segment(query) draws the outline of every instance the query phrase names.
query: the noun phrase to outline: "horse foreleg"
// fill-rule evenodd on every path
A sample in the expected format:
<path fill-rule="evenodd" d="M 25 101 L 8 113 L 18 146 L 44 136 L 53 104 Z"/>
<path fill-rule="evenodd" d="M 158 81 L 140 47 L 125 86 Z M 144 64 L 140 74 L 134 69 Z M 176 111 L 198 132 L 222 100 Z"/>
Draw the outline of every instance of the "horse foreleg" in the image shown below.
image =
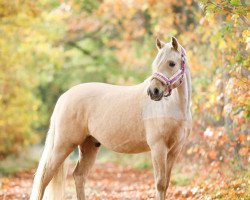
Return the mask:
<path fill-rule="evenodd" d="M 85 200 L 85 189 L 84 189 L 86 178 L 88 174 L 89 171 L 93 165 L 99 148 L 98 148 L 96 144 L 91 138 L 87 138 L 82 145 L 79 146 L 79 161 L 78 161 L 73 173 L 74 178 L 76 187 L 77 197 L 78 200 Z"/>
<path fill-rule="evenodd" d="M 168 149 L 164 141 L 162 140 L 159 141 L 151 146 L 151 152 L 152 160 L 154 171 L 155 180 L 156 188 L 156 199 L 159 200 L 164 200 L 166 195 L 167 183 L 167 155 Z"/>
<path fill-rule="evenodd" d="M 170 179 L 172 168 L 174 164 L 179 151 L 175 150 L 177 149 L 173 149 L 168 152 L 167 161 L 167 188 L 168 188 L 170 181 Z"/>

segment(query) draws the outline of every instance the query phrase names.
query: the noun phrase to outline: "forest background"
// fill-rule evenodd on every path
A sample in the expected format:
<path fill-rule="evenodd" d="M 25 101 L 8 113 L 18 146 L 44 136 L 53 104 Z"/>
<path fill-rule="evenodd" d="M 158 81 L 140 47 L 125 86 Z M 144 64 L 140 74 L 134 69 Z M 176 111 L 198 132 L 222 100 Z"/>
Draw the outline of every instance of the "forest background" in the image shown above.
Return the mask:
<path fill-rule="evenodd" d="M 49 0 L 28 1 L 24 0 L 0 0 L 0 163 L 0 174 L 5 175 L 16 171 L 9 160 L 15 159 L 32 146 L 43 143 L 49 124 L 49 119 L 56 101 L 61 94 L 74 85 L 85 82 L 103 82 L 121 85 L 133 85 L 141 82 L 150 75 L 152 62 L 157 52 L 155 45 L 156 36 L 166 42 L 170 41 L 171 36 L 175 36 L 186 49 L 191 68 L 193 94 L 192 98 L 193 130 L 188 143 L 180 159 L 198 165 L 197 169 L 210 171 L 232 180 L 243 182 L 249 178 L 250 151 L 249 147 L 250 141 L 250 53 L 250 6 L 248 1 L 242 0 L 204 0 L 200 1 L 188 0 L 103 0 L 71 0 L 67 1 Z M 142 168 L 149 167 L 147 156 L 137 165 Z M 243 186 L 238 189 L 230 186 L 234 195 L 238 195 L 237 191 L 246 190 Z M 105 157 L 109 152 L 103 148 L 101 155 Z M 119 159 L 125 158 L 119 155 Z"/>

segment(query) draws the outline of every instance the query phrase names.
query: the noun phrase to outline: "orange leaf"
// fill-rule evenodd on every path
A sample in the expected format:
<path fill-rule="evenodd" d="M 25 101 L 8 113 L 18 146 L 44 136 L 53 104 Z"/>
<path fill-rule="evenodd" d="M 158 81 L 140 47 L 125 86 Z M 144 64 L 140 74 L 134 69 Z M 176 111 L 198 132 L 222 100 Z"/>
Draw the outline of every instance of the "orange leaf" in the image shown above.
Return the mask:
<path fill-rule="evenodd" d="M 248 147 L 244 147 L 240 149 L 239 154 L 242 156 L 246 156 L 248 153 Z"/>
<path fill-rule="evenodd" d="M 215 151 L 210 151 L 208 154 L 209 158 L 214 160 L 215 159 L 216 159 L 218 153 Z"/>
<path fill-rule="evenodd" d="M 239 195 L 241 196 L 244 195 L 245 191 L 244 190 L 240 190 L 236 192 L 238 196 Z"/>
<path fill-rule="evenodd" d="M 245 141 L 246 139 L 246 135 L 241 133 L 239 136 L 239 138 L 238 138 L 241 143 Z"/>

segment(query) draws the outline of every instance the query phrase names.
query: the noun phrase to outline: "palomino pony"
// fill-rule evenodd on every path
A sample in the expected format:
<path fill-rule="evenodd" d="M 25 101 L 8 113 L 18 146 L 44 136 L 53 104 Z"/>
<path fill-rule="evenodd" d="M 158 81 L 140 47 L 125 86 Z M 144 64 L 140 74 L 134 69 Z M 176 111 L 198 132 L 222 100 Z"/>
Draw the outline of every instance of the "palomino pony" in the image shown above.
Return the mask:
<path fill-rule="evenodd" d="M 51 118 L 51 124 L 48 133 L 45 146 L 35 177 L 30 200 L 37 200 L 45 199 L 54 200 L 60 200 L 64 199 L 63 189 L 65 177 L 64 162 L 68 155 L 77 147 L 79 147 L 79 159 L 73 173 L 78 200 L 85 200 L 85 194 L 84 187 L 87 175 L 94 163 L 100 144 L 114 151 L 122 153 L 137 153 L 151 151 L 156 187 L 156 200 L 164 200 L 169 183 L 172 166 L 182 147 L 184 141 L 186 140 L 191 128 L 191 114 L 190 110 L 191 98 L 191 81 L 189 68 L 187 63 L 185 51 L 174 37 L 170 43 L 164 43 L 157 39 L 158 53 L 153 63 L 153 71 L 152 76 L 139 85 L 131 86 L 117 86 L 101 83 L 88 83 L 77 85 L 66 92 L 59 98 Z"/>

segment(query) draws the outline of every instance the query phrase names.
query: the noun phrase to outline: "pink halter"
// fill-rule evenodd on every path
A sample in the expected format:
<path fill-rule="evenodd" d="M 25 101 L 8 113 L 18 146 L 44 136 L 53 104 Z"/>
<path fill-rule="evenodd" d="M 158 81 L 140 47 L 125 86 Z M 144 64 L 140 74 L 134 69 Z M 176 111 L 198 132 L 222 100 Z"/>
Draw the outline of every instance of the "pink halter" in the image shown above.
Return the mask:
<path fill-rule="evenodd" d="M 156 78 L 157 79 L 166 85 L 167 87 L 166 91 L 169 92 L 163 96 L 166 97 L 170 96 L 173 88 L 173 84 L 177 82 L 178 81 L 180 81 L 180 83 L 177 87 L 182 83 L 184 74 L 186 69 L 186 53 L 183 47 L 181 49 L 181 67 L 173 76 L 169 78 L 164 75 L 164 74 L 160 72 L 156 72 L 154 73 L 152 78 Z"/>

